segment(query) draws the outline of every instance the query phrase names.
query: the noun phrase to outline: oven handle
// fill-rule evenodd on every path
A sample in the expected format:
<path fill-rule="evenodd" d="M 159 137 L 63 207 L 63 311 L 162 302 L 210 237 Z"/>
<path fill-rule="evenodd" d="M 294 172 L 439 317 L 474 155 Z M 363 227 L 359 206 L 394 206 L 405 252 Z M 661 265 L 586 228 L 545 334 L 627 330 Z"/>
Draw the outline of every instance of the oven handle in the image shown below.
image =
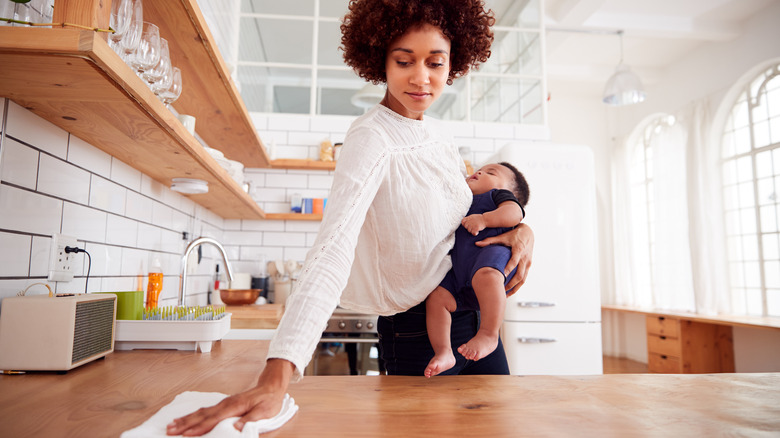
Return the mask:
<path fill-rule="evenodd" d="M 379 341 L 378 338 L 367 338 L 345 337 L 322 337 L 319 342 L 347 343 L 376 343 Z"/>

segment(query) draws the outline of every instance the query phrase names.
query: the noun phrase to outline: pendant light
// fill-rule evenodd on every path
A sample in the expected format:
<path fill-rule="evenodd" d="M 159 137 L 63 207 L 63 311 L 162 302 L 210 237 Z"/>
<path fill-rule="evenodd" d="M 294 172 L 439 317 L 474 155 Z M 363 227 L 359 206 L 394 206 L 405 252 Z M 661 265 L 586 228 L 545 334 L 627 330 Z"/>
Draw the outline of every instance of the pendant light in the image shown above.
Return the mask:
<path fill-rule="evenodd" d="M 368 108 L 372 107 L 381 101 L 385 94 L 385 88 L 370 83 L 367 84 L 351 97 L 351 104 L 360 108 Z"/>
<path fill-rule="evenodd" d="M 617 34 L 620 38 L 620 62 L 616 68 L 615 72 L 609 79 L 606 84 L 603 98 L 603 102 L 609 105 L 618 106 L 629 105 L 639 103 L 645 100 L 646 95 L 639 77 L 633 73 L 627 65 L 623 64 L 623 30 L 618 30 Z"/>

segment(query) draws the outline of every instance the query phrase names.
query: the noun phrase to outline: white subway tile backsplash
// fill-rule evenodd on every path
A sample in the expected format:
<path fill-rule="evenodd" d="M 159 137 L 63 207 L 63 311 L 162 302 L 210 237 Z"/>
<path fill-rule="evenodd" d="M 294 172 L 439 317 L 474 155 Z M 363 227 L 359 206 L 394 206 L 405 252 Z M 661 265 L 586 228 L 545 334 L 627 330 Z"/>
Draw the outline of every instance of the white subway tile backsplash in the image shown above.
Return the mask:
<path fill-rule="evenodd" d="M 239 219 L 229 219 L 224 221 L 224 230 L 240 230 L 242 229 L 241 224 L 242 221 Z"/>
<path fill-rule="evenodd" d="M 28 276 L 30 263 L 31 236 L 27 235 L 0 232 L 0 248 L 3 248 L 0 252 L 0 277 L 24 277 Z"/>
<path fill-rule="evenodd" d="M 183 254 L 186 247 L 186 242 L 182 239 L 182 235 L 178 232 L 162 229 L 160 229 L 160 251 L 171 252 L 178 254 Z"/>
<path fill-rule="evenodd" d="M 291 132 L 288 136 L 288 146 L 315 146 L 319 148 L 322 141 L 330 140 L 330 136 L 328 132 Z"/>
<path fill-rule="evenodd" d="M 111 164 L 111 179 L 119 184 L 136 191 L 141 190 L 141 182 L 142 176 L 141 172 L 124 163 L 115 157 L 113 157 Z"/>
<path fill-rule="evenodd" d="M 141 181 L 141 187 L 140 192 L 145 195 L 155 200 L 162 201 L 165 191 L 169 189 L 164 186 L 150 177 L 142 174 Z"/>
<path fill-rule="evenodd" d="M 281 202 L 264 202 L 260 205 L 266 213 L 290 213 L 290 202 L 279 203 Z"/>
<path fill-rule="evenodd" d="M 159 202 L 153 202 L 152 209 L 152 222 L 156 225 L 165 228 L 172 229 L 172 217 L 173 211 L 170 207 Z"/>
<path fill-rule="evenodd" d="M 144 223 L 138 223 L 138 234 L 137 247 L 152 250 L 161 250 L 161 229 L 153 225 L 149 225 Z"/>
<path fill-rule="evenodd" d="M 297 174 L 281 174 L 277 175 L 267 175 L 266 182 L 267 186 L 270 187 L 294 189 L 299 188 L 303 189 L 308 188 L 308 179 L 307 175 Z"/>
<path fill-rule="evenodd" d="M 292 115 L 268 114 L 268 129 L 296 132 L 305 132 L 310 130 L 310 123 L 311 117 L 303 115 Z"/>
<path fill-rule="evenodd" d="M 289 232 L 265 232 L 263 238 L 262 244 L 268 246 L 300 247 L 306 245 L 306 237 L 305 233 Z"/>
<path fill-rule="evenodd" d="M 109 277 L 105 278 L 102 278 L 100 284 L 100 291 L 106 291 L 110 292 L 125 291 L 137 290 L 136 279 L 131 277 Z M 92 288 L 92 282 L 90 279 L 90 291 Z"/>
<path fill-rule="evenodd" d="M 510 139 L 514 138 L 514 124 L 482 123 L 474 123 L 474 131 L 475 137 L 480 137 L 504 139 Z"/>
<path fill-rule="evenodd" d="M 109 213 L 106 224 L 106 243 L 117 245 L 133 247 L 137 245 L 138 235 L 138 222 L 119 216 L 118 216 Z"/>
<path fill-rule="evenodd" d="M 254 126 L 256 130 L 263 130 L 267 129 L 268 122 L 268 118 L 265 114 L 257 113 L 250 113 L 250 117 Z"/>
<path fill-rule="evenodd" d="M 8 131 L 8 135 L 12 136 L 24 142 L 49 153 L 62 159 L 66 159 L 68 142 L 68 133 L 15 103 L 11 102 L 9 106 L 9 112 L 7 121 Z"/>
<path fill-rule="evenodd" d="M 284 232 L 295 232 L 318 233 L 321 223 L 320 221 L 299 221 L 290 220 L 284 221 L 285 225 Z"/>
<path fill-rule="evenodd" d="M 242 220 L 241 226 L 241 230 L 246 231 L 284 231 L 284 221 L 270 220 Z"/>
<path fill-rule="evenodd" d="M 91 275 L 96 277 L 113 276 L 121 275 L 122 253 L 122 248 L 115 246 L 91 243 L 87 243 L 85 249 L 89 252 L 92 259 Z"/>
<path fill-rule="evenodd" d="M 269 261 L 267 248 L 260 246 L 242 246 L 240 251 L 240 255 L 239 259 L 243 261 L 252 261 L 257 264 L 259 261 L 264 260 Z M 252 270 L 259 274 L 259 265 Z"/>
<path fill-rule="evenodd" d="M 105 152 L 91 145 L 85 141 L 71 134 L 69 140 L 67 160 L 74 164 L 99 175 L 109 178 L 111 173 L 111 163 L 112 157 Z"/>
<path fill-rule="evenodd" d="M 145 276 L 149 273 L 150 264 L 153 260 L 150 252 L 142 250 L 130 248 L 122 248 L 122 260 L 120 273 L 124 276 L 136 276 L 140 275 Z"/>
<path fill-rule="evenodd" d="M 287 188 L 276 188 L 258 187 L 253 190 L 253 197 L 256 201 L 267 202 L 289 202 L 289 198 L 287 194 Z"/>
<path fill-rule="evenodd" d="M 145 222 L 152 222 L 152 205 L 153 201 L 149 198 L 141 194 L 131 190 L 127 190 L 126 194 L 125 215 L 130 218 Z"/>
<path fill-rule="evenodd" d="M 31 189 L 35 189 L 37 181 L 39 153 L 38 151 L 15 141 L 11 137 L 6 137 L 2 153 L 2 167 L 0 167 L 0 179 L 4 181 Z"/>
<path fill-rule="evenodd" d="M 290 247 L 289 246 L 284 248 L 284 260 L 295 260 L 301 262 L 305 261 L 309 248 L 304 247 L 300 248 Z"/>
<path fill-rule="evenodd" d="M 233 231 L 224 231 L 221 243 L 229 245 L 263 245 L 263 234 L 265 233 L 259 232 Z"/>
<path fill-rule="evenodd" d="M 127 189 L 115 183 L 97 175 L 93 175 L 91 181 L 89 204 L 92 207 L 120 215 L 125 215 Z"/>
<path fill-rule="evenodd" d="M 310 125 L 311 131 L 319 131 L 331 133 L 331 141 L 336 142 L 343 142 L 344 135 L 356 118 L 351 116 L 319 116 L 311 118 Z"/>
<path fill-rule="evenodd" d="M 333 179 L 333 174 L 313 174 L 309 176 L 309 188 L 316 189 L 322 189 L 329 190 L 332 185 Z"/>
<path fill-rule="evenodd" d="M 190 217 L 181 212 L 177 210 L 173 210 L 171 216 L 171 228 L 176 231 L 186 231 L 190 229 Z"/>
<path fill-rule="evenodd" d="M 87 207 L 75 204 L 69 202 L 65 202 L 62 215 L 62 234 L 74 237 L 81 241 L 105 243 L 106 235 L 106 229 L 107 213 Z"/>
<path fill-rule="evenodd" d="M 77 278 L 79 277 L 74 277 L 74 279 L 69 282 L 58 282 L 54 284 L 56 284 L 55 293 L 59 294 L 76 293 L 86 293 L 86 277 Z M 89 282 L 94 284 L 95 280 L 91 278 Z"/>
<path fill-rule="evenodd" d="M 38 175 L 38 191 L 78 203 L 86 205 L 89 201 L 90 179 L 90 173 L 57 158 L 52 157 L 46 154 L 41 154 Z"/>
<path fill-rule="evenodd" d="M 276 150 L 276 158 L 282 157 L 296 159 L 318 159 L 319 155 L 314 153 L 314 146 L 306 146 L 296 145 L 292 146 L 284 145 L 277 145 Z M 317 150 L 320 150 L 317 145 Z"/>
<path fill-rule="evenodd" d="M 38 234 L 49 235 L 60 231 L 60 224 L 62 219 L 63 201 L 47 196 L 5 185 L 0 185 L 0 228 L 5 229 Z"/>
<path fill-rule="evenodd" d="M 30 256 L 30 268 L 29 277 L 39 277 L 48 276 L 48 270 L 51 242 L 51 238 L 39 236 L 32 236 L 32 246 Z"/>

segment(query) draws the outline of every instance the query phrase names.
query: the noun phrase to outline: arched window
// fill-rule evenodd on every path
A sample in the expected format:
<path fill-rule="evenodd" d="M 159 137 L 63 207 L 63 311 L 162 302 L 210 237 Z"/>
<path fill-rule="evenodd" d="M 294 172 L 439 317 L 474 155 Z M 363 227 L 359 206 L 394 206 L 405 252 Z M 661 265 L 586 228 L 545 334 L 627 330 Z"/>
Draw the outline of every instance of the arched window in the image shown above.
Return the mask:
<path fill-rule="evenodd" d="M 740 93 L 725 123 L 722 140 L 722 164 L 723 198 L 728 254 L 731 299 L 746 313 L 755 315 L 780 316 L 780 74 L 780 65 L 775 65 L 767 69 L 746 85 L 744 91 Z"/>

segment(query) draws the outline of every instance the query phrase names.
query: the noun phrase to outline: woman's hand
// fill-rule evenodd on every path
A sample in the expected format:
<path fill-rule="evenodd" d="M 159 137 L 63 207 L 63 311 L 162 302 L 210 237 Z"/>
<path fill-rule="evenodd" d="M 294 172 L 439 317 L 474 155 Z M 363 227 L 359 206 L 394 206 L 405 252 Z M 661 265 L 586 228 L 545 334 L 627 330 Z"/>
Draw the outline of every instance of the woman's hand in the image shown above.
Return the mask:
<path fill-rule="evenodd" d="M 505 268 L 504 274 L 509 275 L 516 266 L 517 271 L 513 278 L 506 286 L 507 296 L 513 295 L 526 281 L 532 260 L 534 241 L 534 236 L 533 232 L 529 226 L 525 224 L 520 224 L 514 229 L 503 234 L 487 238 L 476 243 L 477 246 L 484 247 L 493 244 L 501 244 L 510 247 L 512 251 L 510 259 Z"/>
<path fill-rule="evenodd" d="M 199 436 L 211 431 L 220 421 L 230 417 L 240 417 L 233 426 L 241 432 L 246 422 L 273 417 L 281 411 L 282 404 L 294 367 L 291 362 L 281 359 L 270 359 L 267 363 L 255 387 L 246 391 L 227 397 L 215 406 L 200 409 L 192 414 L 176 419 L 168 425 L 166 433 L 170 435 Z"/>

